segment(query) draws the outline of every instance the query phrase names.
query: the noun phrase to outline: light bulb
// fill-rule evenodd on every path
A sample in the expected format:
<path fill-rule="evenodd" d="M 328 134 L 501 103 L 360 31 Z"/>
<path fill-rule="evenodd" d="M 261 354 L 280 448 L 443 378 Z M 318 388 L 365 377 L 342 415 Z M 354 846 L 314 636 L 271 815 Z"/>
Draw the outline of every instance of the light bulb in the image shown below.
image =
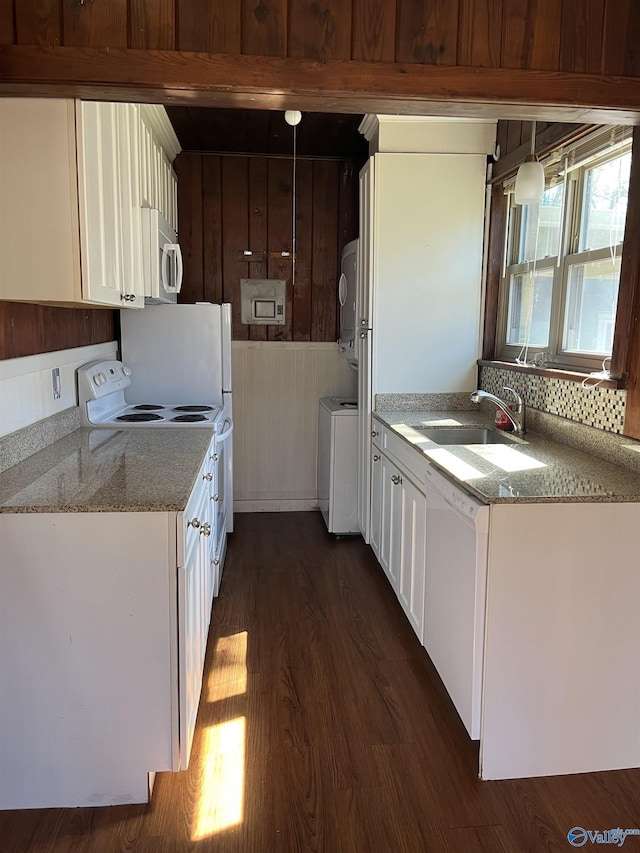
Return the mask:
<path fill-rule="evenodd" d="M 297 126 L 300 122 L 302 117 L 302 112 L 295 110 L 287 110 L 284 114 L 285 120 L 289 125 L 293 126 Z"/>

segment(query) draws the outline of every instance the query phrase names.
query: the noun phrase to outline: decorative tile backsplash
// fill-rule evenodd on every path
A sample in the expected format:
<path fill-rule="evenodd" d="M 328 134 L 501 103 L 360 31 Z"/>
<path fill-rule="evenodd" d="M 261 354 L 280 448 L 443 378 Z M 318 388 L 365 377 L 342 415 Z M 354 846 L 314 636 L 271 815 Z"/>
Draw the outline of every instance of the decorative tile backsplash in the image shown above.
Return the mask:
<path fill-rule="evenodd" d="M 483 366 L 480 370 L 480 388 L 508 400 L 510 396 L 502 391 L 504 386 L 510 386 L 521 395 L 525 401 L 526 405 L 538 410 L 560 416 L 579 423 L 615 433 L 621 433 L 624 425 L 626 398 L 626 391 L 595 386 L 583 388 L 581 383 Z"/>

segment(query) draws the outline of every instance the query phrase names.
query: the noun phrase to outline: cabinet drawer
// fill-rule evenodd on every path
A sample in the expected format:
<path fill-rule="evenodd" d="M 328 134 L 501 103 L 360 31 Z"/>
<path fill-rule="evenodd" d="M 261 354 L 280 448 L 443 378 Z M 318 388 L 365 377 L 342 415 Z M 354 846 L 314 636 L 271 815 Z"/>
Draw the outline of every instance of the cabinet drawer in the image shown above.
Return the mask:
<path fill-rule="evenodd" d="M 418 450 L 410 445 L 398 436 L 388 427 L 381 427 L 382 433 L 382 448 L 385 454 L 396 464 L 403 474 L 410 477 L 423 493 L 425 476 L 429 463 L 426 457 Z"/>

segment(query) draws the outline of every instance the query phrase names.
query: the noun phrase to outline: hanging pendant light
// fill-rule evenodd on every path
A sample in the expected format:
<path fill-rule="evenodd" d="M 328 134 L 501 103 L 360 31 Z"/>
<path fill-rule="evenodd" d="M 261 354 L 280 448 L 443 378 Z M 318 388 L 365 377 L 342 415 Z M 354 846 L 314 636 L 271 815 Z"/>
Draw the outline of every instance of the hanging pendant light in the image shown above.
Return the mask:
<path fill-rule="evenodd" d="M 287 110 L 284 114 L 285 121 L 293 128 L 293 164 L 292 187 L 292 284 L 293 288 L 295 285 L 296 247 L 296 185 L 297 133 L 297 126 L 300 122 L 302 117 L 302 112 L 295 110 Z"/>
<path fill-rule="evenodd" d="M 544 167 L 539 163 L 535 154 L 535 134 L 536 124 L 535 120 L 532 124 L 531 145 L 531 152 L 520 166 L 517 173 L 515 188 L 515 203 L 521 205 L 530 205 L 539 204 L 544 193 L 545 185 Z"/>

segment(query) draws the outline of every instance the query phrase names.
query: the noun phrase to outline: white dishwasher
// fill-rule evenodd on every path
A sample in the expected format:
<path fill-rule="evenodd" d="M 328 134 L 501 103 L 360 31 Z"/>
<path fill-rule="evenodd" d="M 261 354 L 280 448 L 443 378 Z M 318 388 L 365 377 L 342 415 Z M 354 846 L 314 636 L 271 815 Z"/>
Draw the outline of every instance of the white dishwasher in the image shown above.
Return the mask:
<path fill-rule="evenodd" d="M 477 500 L 431 466 L 426 470 L 426 570 L 425 574 L 424 645 L 444 684 L 468 732 L 473 739 L 479 739 L 481 711 L 489 519 L 490 507 Z"/>

